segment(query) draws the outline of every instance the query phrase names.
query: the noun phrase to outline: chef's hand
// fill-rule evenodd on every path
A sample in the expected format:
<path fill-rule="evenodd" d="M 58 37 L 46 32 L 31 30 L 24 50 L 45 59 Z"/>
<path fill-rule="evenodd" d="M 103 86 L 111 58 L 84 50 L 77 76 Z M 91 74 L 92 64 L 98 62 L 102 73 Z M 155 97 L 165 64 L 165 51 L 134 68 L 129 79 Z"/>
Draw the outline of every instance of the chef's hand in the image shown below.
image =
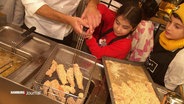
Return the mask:
<path fill-rule="evenodd" d="M 78 17 L 71 17 L 70 20 L 69 24 L 71 25 L 76 33 L 80 35 L 84 34 L 83 30 L 83 26 L 88 27 L 89 27 L 87 23 L 87 22 L 82 19 Z"/>
<path fill-rule="evenodd" d="M 98 10 L 96 5 L 87 5 L 87 6 L 84 11 L 81 17 L 82 19 L 87 20 L 89 27 L 89 31 L 91 35 L 92 33 L 96 27 L 100 24 L 101 20 L 101 16 L 102 17 L 99 11 L 100 10 Z"/>

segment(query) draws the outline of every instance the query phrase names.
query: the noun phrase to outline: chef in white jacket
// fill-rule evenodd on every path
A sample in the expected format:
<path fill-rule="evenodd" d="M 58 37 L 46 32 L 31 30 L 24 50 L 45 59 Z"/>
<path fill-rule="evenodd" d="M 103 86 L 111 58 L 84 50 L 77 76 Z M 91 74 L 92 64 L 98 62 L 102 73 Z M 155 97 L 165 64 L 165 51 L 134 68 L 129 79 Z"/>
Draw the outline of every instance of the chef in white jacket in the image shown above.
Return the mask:
<path fill-rule="evenodd" d="M 101 19 L 101 15 L 97 9 L 97 5 L 99 2 L 99 0 L 89 0 L 87 7 L 85 9 L 83 15 L 82 13 L 82 18 L 76 17 L 75 16 L 76 10 L 81 0 L 22 0 L 22 4 L 24 5 L 25 9 L 25 17 L 24 22 L 26 26 L 26 27 L 31 28 L 29 27 L 35 26 L 36 28 L 36 32 L 41 34 L 54 40 L 58 41 L 63 44 L 70 45 L 71 41 L 71 33 L 73 30 L 77 33 L 80 34 L 84 33 L 82 31 L 83 26 L 86 26 L 90 28 L 89 30 L 91 30 L 88 32 L 93 32 L 94 28 L 99 25 Z"/>

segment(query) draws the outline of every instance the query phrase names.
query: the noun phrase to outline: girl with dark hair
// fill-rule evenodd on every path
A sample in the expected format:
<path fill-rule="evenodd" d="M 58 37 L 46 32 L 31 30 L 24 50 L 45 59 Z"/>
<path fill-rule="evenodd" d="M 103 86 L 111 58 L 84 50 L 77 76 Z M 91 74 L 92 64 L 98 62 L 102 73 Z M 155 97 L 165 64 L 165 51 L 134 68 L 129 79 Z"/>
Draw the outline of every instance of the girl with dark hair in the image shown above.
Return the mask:
<path fill-rule="evenodd" d="M 100 59 L 104 56 L 112 57 L 120 59 L 125 59 L 128 54 L 131 48 L 131 43 L 132 39 L 131 38 L 131 34 L 142 19 L 141 9 L 133 4 L 129 3 L 126 3 L 119 8 L 116 13 L 107 8 L 105 5 L 101 4 L 98 5 L 98 9 L 102 15 L 102 19 L 101 23 L 99 27 L 95 29 L 95 31 L 93 35 L 91 34 L 86 35 L 86 44 L 88 47 L 91 53 L 99 59 Z"/>

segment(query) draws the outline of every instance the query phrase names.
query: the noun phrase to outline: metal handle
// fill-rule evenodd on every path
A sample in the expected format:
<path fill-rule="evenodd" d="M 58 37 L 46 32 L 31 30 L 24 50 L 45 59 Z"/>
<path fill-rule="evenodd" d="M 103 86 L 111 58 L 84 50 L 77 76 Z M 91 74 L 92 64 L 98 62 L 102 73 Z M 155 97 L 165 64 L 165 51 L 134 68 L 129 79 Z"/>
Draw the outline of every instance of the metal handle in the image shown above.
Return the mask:
<path fill-rule="evenodd" d="M 32 26 L 34 27 L 29 28 L 28 30 L 21 34 L 21 36 L 26 37 L 30 35 L 30 34 L 36 30 L 36 27 Z"/>

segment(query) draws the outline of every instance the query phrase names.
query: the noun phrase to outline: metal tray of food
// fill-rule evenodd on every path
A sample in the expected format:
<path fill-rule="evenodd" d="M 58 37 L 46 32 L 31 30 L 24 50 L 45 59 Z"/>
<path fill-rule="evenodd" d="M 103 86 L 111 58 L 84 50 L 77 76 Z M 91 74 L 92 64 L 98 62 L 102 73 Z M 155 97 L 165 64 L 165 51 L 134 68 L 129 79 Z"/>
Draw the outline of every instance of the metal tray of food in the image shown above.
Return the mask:
<path fill-rule="evenodd" d="M 25 52 L 21 51 L 22 50 L 17 50 L 17 53 L 14 53 L 12 52 L 10 47 L 4 45 L 6 44 L 2 44 L 2 42 L 1 41 L 0 44 L 0 75 L 4 77 L 6 77 L 10 75 L 14 72 L 21 68 L 25 67 L 27 65 L 31 62 L 32 58 L 30 55 Z"/>
<path fill-rule="evenodd" d="M 126 60 L 121 60 L 109 57 L 103 57 L 102 59 L 105 70 L 105 73 L 109 90 L 112 103 L 113 104 L 130 104 L 134 103 L 139 104 L 160 104 L 159 94 L 155 87 L 153 82 L 147 71 L 144 68 L 142 63 L 131 62 Z"/>
<path fill-rule="evenodd" d="M 95 67 L 96 63 L 96 59 L 95 57 L 91 55 L 78 50 L 61 44 L 58 44 L 57 48 L 55 49 L 51 55 L 44 64 L 36 76 L 35 81 L 33 85 L 33 89 L 42 92 L 42 94 L 46 95 L 50 98 L 54 100 L 58 101 L 62 103 L 73 104 L 73 103 L 80 104 L 84 103 L 86 98 L 88 95 L 88 91 L 90 87 L 91 83 L 92 73 Z"/>
<path fill-rule="evenodd" d="M 30 31 L 32 29 L 26 30 L 21 28 L 17 26 L 13 25 L 9 24 L 11 25 L 8 25 L 0 27 L 0 47 L 1 45 L 2 49 L 5 49 L 14 54 L 17 55 L 27 58 L 30 61 L 25 65 L 23 65 L 24 67 L 19 68 L 14 72 L 6 77 L 8 78 L 22 84 L 29 80 L 38 70 L 46 60 L 47 58 L 54 49 L 55 48 L 57 43 L 53 41 L 43 37 L 39 35 L 34 33 L 34 31 Z M 7 64 L 11 66 L 11 61 L 10 64 Z M 25 62 L 26 64 L 26 61 Z"/>

